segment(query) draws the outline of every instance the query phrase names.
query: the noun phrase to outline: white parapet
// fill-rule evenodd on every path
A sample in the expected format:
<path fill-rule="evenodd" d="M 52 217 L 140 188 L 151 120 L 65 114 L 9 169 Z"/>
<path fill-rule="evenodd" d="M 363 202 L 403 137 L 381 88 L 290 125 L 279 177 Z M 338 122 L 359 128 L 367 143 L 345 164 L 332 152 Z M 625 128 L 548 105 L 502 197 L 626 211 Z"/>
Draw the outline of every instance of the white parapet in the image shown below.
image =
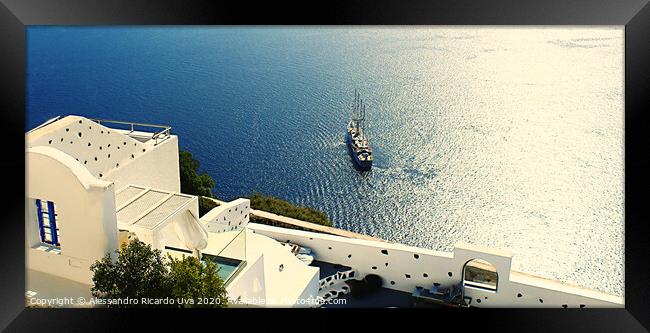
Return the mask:
<path fill-rule="evenodd" d="M 417 287 L 429 288 L 435 283 L 443 286 L 464 283 L 465 295 L 472 298 L 471 306 L 491 307 L 624 307 L 624 298 L 525 274 L 511 270 L 512 253 L 468 244 L 458 244 L 451 253 L 425 249 L 398 244 L 349 238 L 319 233 L 288 229 L 253 223 L 249 223 L 248 228 L 259 234 L 267 236 L 283 242 L 288 241 L 311 249 L 316 260 L 348 266 L 358 271 L 360 276 L 368 274 L 376 274 L 382 277 L 385 288 L 411 293 Z M 467 263 L 477 258 L 495 266 L 498 279 L 494 289 L 466 285 L 463 277 Z"/>
<path fill-rule="evenodd" d="M 250 199 L 239 198 L 239 199 L 229 202 L 225 202 L 214 208 L 200 218 L 201 223 L 204 225 L 209 232 L 219 232 L 230 231 L 244 228 L 248 223 L 250 219 Z"/>

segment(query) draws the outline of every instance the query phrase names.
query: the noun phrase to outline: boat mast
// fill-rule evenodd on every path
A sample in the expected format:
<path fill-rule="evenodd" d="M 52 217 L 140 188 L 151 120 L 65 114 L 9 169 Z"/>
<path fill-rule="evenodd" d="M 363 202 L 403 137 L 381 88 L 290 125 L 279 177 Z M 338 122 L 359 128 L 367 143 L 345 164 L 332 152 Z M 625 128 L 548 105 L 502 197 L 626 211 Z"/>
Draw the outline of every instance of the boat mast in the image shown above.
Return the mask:
<path fill-rule="evenodd" d="M 359 113 L 360 113 L 359 117 L 356 122 L 356 127 L 357 133 L 360 133 L 359 128 L 360 130 L 360 124 L 362 120 L 363 101 L 364 100 L 360 99 L 359 106 Z"/>
<path fill-rule="evenodd" d="M 366 135 L 366 106 L 364 103 L 363 108 L 363 116 L 361 119 L 361 128 L 363 128 L 363 136 L 365 139 Z"/>
<path fill-rule="evenodd" d="M 360 126 L 364 132 L 364 138 L 365 136 L 365 115 L 366 107 L 364 103 L 362 106 L 362 112 L 361 110 L 362 115 L 361 118 L 361 122 Z"/>

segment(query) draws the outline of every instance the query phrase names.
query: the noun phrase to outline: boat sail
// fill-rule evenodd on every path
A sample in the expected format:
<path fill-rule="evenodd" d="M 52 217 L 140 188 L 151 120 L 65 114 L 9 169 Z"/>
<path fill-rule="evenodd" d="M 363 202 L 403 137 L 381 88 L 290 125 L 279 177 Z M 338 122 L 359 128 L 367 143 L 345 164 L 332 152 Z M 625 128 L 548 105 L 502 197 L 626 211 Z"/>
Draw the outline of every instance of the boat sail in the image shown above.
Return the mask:
<path fill-rule="evenodd" d="M 352 116 L 347 128 L 347 145 L 356 164 L 359 169 L 366 171 L 371 169 L 373 160 L 372 149 L 366 136 L 365 118 L 366 114 L 366 106 L 360 96 L 360 95 L 355 88 L 352 106 Z"/>

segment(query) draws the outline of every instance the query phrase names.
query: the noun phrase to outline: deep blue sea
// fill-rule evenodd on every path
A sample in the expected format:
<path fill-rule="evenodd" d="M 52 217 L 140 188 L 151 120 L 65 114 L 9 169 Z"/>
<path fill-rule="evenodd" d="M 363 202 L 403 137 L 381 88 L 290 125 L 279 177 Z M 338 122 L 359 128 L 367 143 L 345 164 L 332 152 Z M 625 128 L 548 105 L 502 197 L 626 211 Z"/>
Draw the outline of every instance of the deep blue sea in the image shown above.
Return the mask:
<path fill-rule="evenodd" d="M 258 191 L 325 211 L 337 227 L 421 247 L 449 251 L 458 240 L 514 251 L 514 269 L 616 294 L 623 295 L 623 197 L 623 30 L 619 27 L 576 28 L 342 27 L 293 27 L 255 28 L 238 27 L 128 28 L 32 27 L 28 28 L 27 130 L 56 115 L 73 115 L 168 125 L 180 140 L 181 148 L 191 151 L 216 181 L 215 194 L 226 201 Z M 355 171 L 343 140 L 355 87 L 366 101 L 368 133 L 376 157 L 371 173 Z"/>

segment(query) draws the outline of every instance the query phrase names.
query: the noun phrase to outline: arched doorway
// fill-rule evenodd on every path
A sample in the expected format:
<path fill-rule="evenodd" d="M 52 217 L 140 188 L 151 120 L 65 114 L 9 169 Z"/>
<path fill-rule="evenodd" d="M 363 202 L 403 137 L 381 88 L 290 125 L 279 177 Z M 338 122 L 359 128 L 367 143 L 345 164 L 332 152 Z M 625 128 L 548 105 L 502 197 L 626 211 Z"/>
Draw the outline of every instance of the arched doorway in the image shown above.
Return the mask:
<path fill-rule="evenodd" d="M 498 274 L 495 266 L 486 261 L 479 259 L 474 259 L 465 263 L 463 270 L 463 286 L 483 289 L 496 292 L 498 285 Z"/>

